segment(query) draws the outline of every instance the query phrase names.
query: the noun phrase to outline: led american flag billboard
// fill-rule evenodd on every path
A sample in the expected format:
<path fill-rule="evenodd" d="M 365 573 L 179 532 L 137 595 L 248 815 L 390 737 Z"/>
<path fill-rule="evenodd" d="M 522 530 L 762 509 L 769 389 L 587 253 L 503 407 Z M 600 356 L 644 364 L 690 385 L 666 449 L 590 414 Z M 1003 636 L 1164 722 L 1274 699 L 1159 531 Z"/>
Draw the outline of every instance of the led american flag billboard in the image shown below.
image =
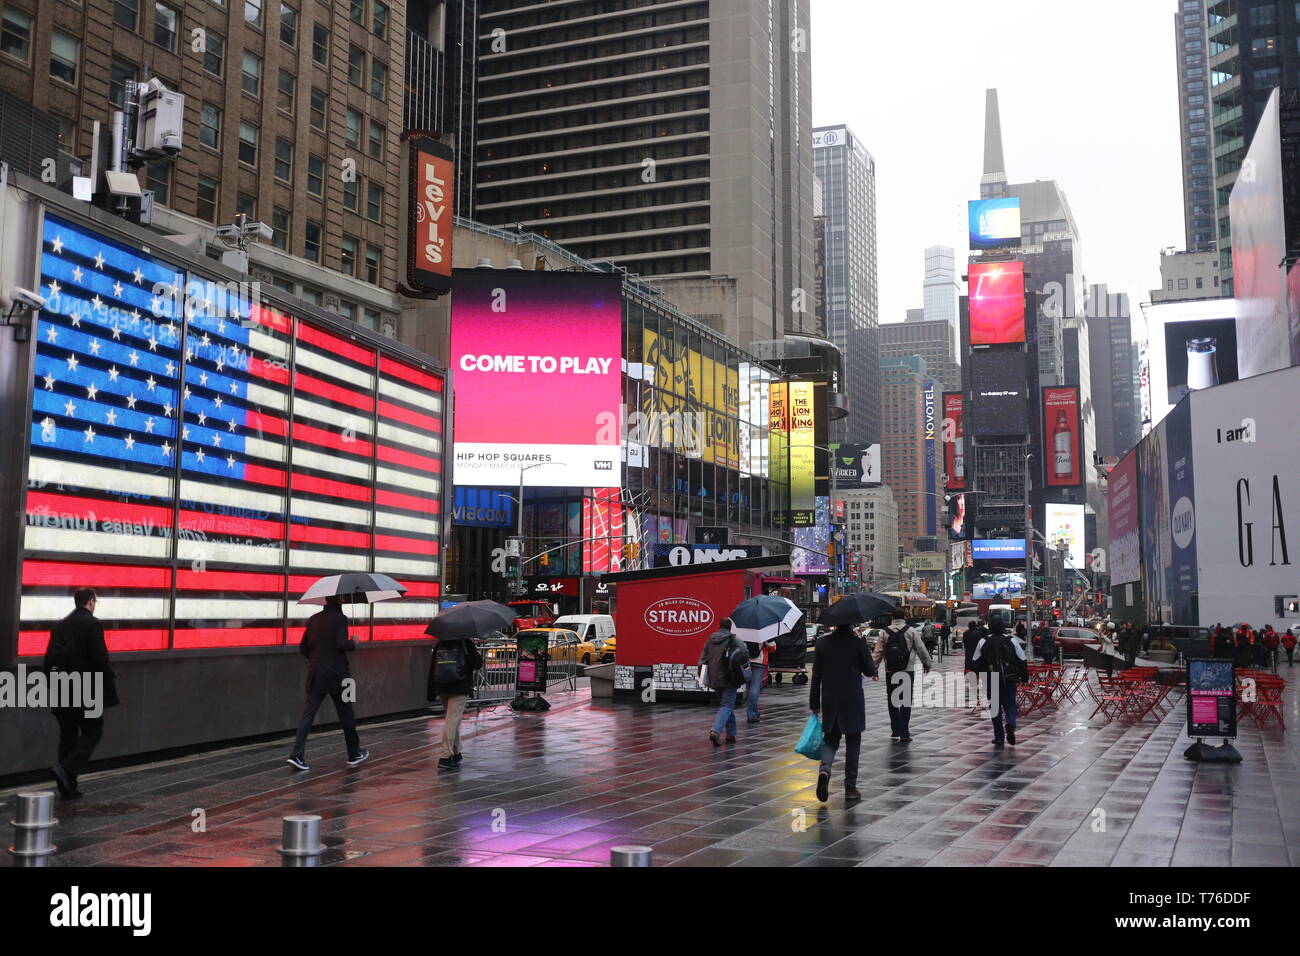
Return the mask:
<path fill-rule="evenodd" d="M 37 321 L 19 655 L 42 654 L 51 625 L 68 612 L 72 587 L 96 587 L 110 651 L 254 646 L 298 642 L 303 620 L 317 609 L 296 604 L 297 596 L 318 576 L 352 570 L 391 573 L 409 589 L 405 600 L 352 609 L 353 635 L 380 641 L 420 637 L 439 600 L 444 381 L 441 375 L 352 336 L 280 312 L 254 300 L 249 288 L 216 283 L 63 219 L 48 217 L 44 223 L 40 289 L 48 300 Z"/>

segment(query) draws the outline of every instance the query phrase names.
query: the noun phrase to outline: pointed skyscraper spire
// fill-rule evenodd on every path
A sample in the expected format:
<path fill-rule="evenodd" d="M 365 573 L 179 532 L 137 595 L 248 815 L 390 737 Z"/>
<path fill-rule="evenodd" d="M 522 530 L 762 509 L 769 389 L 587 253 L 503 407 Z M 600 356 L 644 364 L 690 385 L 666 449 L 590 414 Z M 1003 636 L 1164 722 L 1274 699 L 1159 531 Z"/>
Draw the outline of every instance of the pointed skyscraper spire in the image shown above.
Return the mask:
<path fill-rule="evenodd" d="M 985 137 L 983 175 L 981 181 L 981 198 L 995 198 L 1007 196 L 1007 180 L 1003 150 L 997 89 L 987 89 L 986 97 Z"/>

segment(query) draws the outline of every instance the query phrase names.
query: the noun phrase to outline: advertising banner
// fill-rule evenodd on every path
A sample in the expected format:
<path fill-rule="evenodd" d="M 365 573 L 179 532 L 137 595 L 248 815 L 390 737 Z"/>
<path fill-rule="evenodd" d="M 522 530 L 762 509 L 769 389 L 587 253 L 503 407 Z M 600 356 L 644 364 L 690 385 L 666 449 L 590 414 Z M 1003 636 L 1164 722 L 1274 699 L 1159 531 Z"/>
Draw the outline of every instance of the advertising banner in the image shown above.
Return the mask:
<path fill-rule="evenodd" d="M 980 350 L 972 353 L 969 359 L 972 401 L 970 432 L 975 438 L 998 437 L 1023 437 L 1029 430 L 1029 400 L 1025 356 L 1021 351 L 999 352 Z"/>
<path fill-rule="evenodd" d="M 877 444 L 870 445 L 836 444 L 830 446 L 834 454 L 831 463 L 838 490 L 842 491 L 858 487 L 865 487 L 879 484 L 881 472 L 881 446 Z"/>
<path fill-rule="evenodd" d="M 627 528 L 627 518 L 621 498 L 621 489 L 617 487 L 593 489 L 592 496 L 584 497 L 582 503 L 582 573 L 586 574 L 618 571 L 622 569 L 623 550 Z"/>
<path fill-rule="evenodd" d="M 1081 420 L 1080 391 L 1077 386 L 1043 387 L 1042 394 L 1043 445 L 1045 462 L 1045 484 L 1049 487 L 1074 487 L 1083 483 L 1084 471 L 1081 450 Z"/>
<path fill-rule="evenodd" d="M 454 490 L 454 504 L 452 514 L 452 523 L 457 526 L 510 528 L 514 527 L 514 497 L 501 491 L 493 489 L 456 486 Z"/>
<path fill-rule="evenodd" d="M 956 493 L 949 502 L 949 516 L 948 533 L 950 538 L 964 538 L 966 533 L 966 493 Z"/>
<path fill-rule="evenodd" d="M 1173 616 L 1168 574 L 1172 563 L 1172 545 L 1169 526 L 1168 472 L 1166 419 L 1155 426 L 1138 446 L 1138 480 L 1142 520 L 1141 539 L 1142 580 L 1148 621 L 1165 623 Z"/>
<path fill-rule="evenodd" d="M 711 564 L 763 556 L 762 546 L 711 545 L 693 544 L 656 544 L 653 548 L 653 567 Z"/>
<path fill-rule="evenodd" d="M 455 395 L 455 463 L 457 483 L 496 486 L 523 484 L 535 487 L 591 486 L 606 487 L 617 484 L 621 470 L 618 427 L 622 397 L 622 306 L 620 277 L 600 274 L 471 270 L 456 270 L 452 308 L 451 357 Z"/>
<path fill-rule="evenodd" d="M 1231 659 L 1195 659 L 1188 660 L 1187 731 L 1188 737 L 1236 737 L 1237 724 L 1234 665 Z"/>
<path fill-rule="evenodd" d="M 1062 542 L 1065 546 L 1064 554 L 1067 567 L 1080 570 L 1085 569 L 1085 506 L 1081 504 L 1055 503 L 1044 503 L 1046 528 L 1044 532 L 1044 539 L 1055 548 Z"/>
<path fill-rule="evenodd" d="M 448 146 L 429 137 L 416 135 L 409 138 L 410 164 L 408 179 L 410 186 L 406 282 L 411 289 L 421 292 L 444 293 L 451 289 L 454 185 L 454 151 Z"/>
<path fill-rule="evenodd" d="M 811 526 L 814 522 L 813 510 L 815 506 L 817 450 L 816 446 L 815 384 L 811 382 L 789 382 L 789 404 L 791 525 L 798 527 Z"/>
<path fill-rule="evenodd" d="M 1110 471 L 1107 482 L 1110 529 L 1110 543 L 1109 566 L 1112 585 L 1117 586 L 1137 582 L 1140 576 L 1139 539 L 1139 499 L 1137 477 L 1137 449 L 1131 451 Z"/>
<path fill-rule="evenodd" d="M 1196 548 L 1200 623 L 1248 621 L 1256 630 L 1270 623 L 1279 631 L 1298 626 L 1296 619 L 1284 617 L 1288 596 L 1296 596 L 1300 505 L 1300 457 L 1296 440 L 1296 409 L 1300 407 L 1300 367 L 1270 373 L 1190 396 L 1197 534 L 1203 545 Z"/>
<path fill-rule="evenodd" d="M 1020 199 L 1016 196 L 968 201 L 969 245 L 972 250 L 1018 247 L 1021 242 L 1021 216 Z"/>
<path fill-rule="evenodd" d="M 1198 610 L 1197 605 L 1198 577 L 1191 402 L 1182 402 L 1165 418 L 1168 470 L 1169 531 L 1171 546 L 1171 563 L 1167 573 L 1171 616 L 1170 623 L 1177 625 L 1197 625 Z"/>
<path fill-rule="evenodd" d="M 1163 419 L 1174 405 L 1191 391 L 1233 381 L 1238 379 L 1236 314 L 1238 302 L 1231 298 L 1207 299 L 1143 304 L 1145 331 L 1141 361 L 1143 418 L 1149 418 L 1153 424 Z"/>
<path fill-rule="evenodd" d="M 944 447 L 944 470 L 947 477 L 946 490 L 951 491 L 966 491 L 965 467 L 964 398 L 962 392 L 945 392 L 942 397 L 943 403 L 943 424 L 941 433 Z"/>
<path fill-rule="evenodd" d="M 697 350 L 647 329 L 643 333 L 644 367 L 655 387 L 642 389 L 641 409 L 643 430 L 650 434 L 650 443 L 673 448 L 690 457 L 734 468 L 740 464 L 740 436 L 739 421 L 740 387 L 739 370 L 704 356 Z"/>
<path fill-rule="evenodd" d="M 970 541 L 972 560 L 1025 560 L 1025 539 L 977 539 Z"/>
<path fill-rule="evenodd" d="M 791 550 L 791 564 L 792 572 L 797 575 L 807 575 L 828 574 L 830 570 L 830 546 L 829 499 L 820 496 L 816 499 L 815 516 L 815 525 L 808 527 L 795 527 L 792 537 L 794 545 Z"/>
<path fill-rule="evenodd" d="M 923 416 L 925 490 L 927 494 L 922 496 L 925 510 L 925 535 L 932 536 L 937 534 L 939 504 L 938 491 L 938 472 L 937 459 L 938 453 L 937 390 L 935 380 L 927 378 L 923 380 Z"/>
<path fill-rule="evenodd" d="M 970 265 L 968 270 L 970 345 L 984 345 L 1024 343 L 1025 339 L 1025 299 L 1024 264 L 1018 261 L 989 263 L 977 262 Z"/>

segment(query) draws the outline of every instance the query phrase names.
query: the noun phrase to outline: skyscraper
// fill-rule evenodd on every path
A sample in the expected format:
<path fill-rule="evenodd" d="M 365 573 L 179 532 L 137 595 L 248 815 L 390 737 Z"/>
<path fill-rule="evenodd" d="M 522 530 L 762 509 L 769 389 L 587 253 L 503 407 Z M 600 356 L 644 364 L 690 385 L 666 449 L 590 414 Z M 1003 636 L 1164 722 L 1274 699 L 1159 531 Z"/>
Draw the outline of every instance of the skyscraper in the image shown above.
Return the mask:
<path fill-rule="evenodd" d="M 924 359 L 913 356 L 905 358 L 885 359 L 880 360 L 882 401 L 882 483 L 890 487 L 897 503 L 899 548 L 904 552 L 915 550 L 916 538 L 927 534 L 927 510 L 934 511 L 934 499 L 926 496 L 924 390 L 928 374 Z"/>
<path fill-rule="evenodd" d="M 879 328 L 881 360 L 918 356 L 924 359 L 929 373 L 946 391 L 960 390 L 960 364 L 958 360 L 958 321 L 911 319 L 901 323 L 885 323 Z"/>
<path fill-rule="evenodd" d="M 830 126 L 813 129 L 813 153 L 815 174 L 822 190 L 823 213 L 826 217 L 826 270 L 825 283 L 826 335 L 845 355 L 845 391 L 848 401 L 849 417 L 833 426 L 833 439 L 868 444 L 879 440 L 880 430 L 875 192 L 875 162 L 859 138 L 845 126 Z"/>
<path fill-rule="evenodd" d="M 653 0 L 632 4 L 537 3 L 533 0 L 480 0 L 476 218 L 505 228 L 521 224 L 591 260 L 657 280 L 656 284 L 673 304 L 740 345 L 780 338 L 788 327 L 801 327 L 790 315 L 801 304 L 811 322 L 813 281 L 811 107 L 808 0 Z"/>
<path fill-rule="evenodd" d="M 1119 457 L 1135 446 L 1140 435 L 1140 410 L 1136 350 L 1132 337 L 1132 327 L 1128 294 L 1110 292 L 1105 284 L 1090 285 L 1088 330 L 1090 351 L 1091 391 L 1099 399 L 1096 411 L 1096 452 L 1103 457 Z"/>
<path fill-rule="evenodd" d="M 1206 7 L 1206 0 L 1181 0 L 1174 16 L 1185 221 L 1185 250 L 1196 253 L 1214 250 L 1216 246 L 1216 228 L 1213 183 L 1214 171 L 1208 119 L 1210 79 Z"/>
<path fill-rule="evenodd" d="M 954 251 L 952 247 L 942 246 L 932 246 L 925 249 L 924 312 L 925 320 L 946 320 L 955 328 L 958 316 L 958 300 L 962 292 L 961 284 L 956 276 Z"/>

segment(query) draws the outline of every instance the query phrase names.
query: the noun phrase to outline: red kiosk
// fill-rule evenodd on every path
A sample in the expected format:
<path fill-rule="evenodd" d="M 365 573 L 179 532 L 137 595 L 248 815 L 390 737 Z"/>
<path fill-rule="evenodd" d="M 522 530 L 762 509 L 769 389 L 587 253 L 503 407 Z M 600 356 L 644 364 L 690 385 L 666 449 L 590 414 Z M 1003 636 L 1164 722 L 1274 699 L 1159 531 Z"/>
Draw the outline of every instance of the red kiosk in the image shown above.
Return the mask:
<path fill-rule="evenodd" d="M 789 554 L 785 554 L 698 565 L 674 566 L 601 575 L 601 584 L 612 588 L 617 644 L 614 690 L 615 697 L 650 699 L 646 691 L 653 679 L 654 701 L 707 700 L 710 693 L 701 689 L 696 679 L 698 658 L 709 635 L 717 629 L 719 620 L 727 616 L 742 600 L 765 592 L 765 583 L 771 581 L 775 572 L 789 569 Z"/>

